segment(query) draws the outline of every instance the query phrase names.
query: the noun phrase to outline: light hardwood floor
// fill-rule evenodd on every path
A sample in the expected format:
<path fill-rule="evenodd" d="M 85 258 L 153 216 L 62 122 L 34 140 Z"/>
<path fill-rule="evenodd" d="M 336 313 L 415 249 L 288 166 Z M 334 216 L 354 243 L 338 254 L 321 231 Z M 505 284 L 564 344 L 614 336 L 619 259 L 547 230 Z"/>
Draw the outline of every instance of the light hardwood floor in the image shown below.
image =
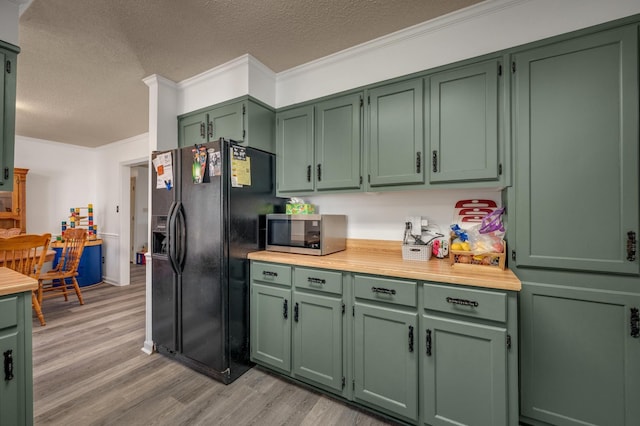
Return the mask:
<path fill-rule="evenodd" d="M 47 324 L 42 328 L 35 317 L 33 325 L 34 417 L 35 425 L 254 425 L 388 425 L 393 423 L 353 408 L 333 399 L 290 383 L 255 367 L 227 387 L 159 354 L 147 355 L 140 351 L 144 340 L 145 297 L 145 272 L 143 266 L 132 265 L 132 285 L 123 287 L 101 284 L 83 289 L 84 306 L 80 306 L 74 294 L 67 303 L 63 298 L 46 300 L 42 305 Z"/>

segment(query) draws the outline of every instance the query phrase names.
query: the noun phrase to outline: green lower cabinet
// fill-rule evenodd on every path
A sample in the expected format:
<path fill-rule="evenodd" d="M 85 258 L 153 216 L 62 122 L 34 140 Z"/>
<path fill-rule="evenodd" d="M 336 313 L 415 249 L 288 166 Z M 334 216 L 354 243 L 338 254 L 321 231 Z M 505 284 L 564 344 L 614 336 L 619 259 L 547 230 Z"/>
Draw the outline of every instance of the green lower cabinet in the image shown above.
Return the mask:
<path fill-rule="evenodd" d="M 418 337 L 417 314 L 397 309 L 360 303 L 356 302 L 355 307 L 354 353 L 355 395 L 356 400 L 379 407 L 390 413 L 400 416 L 415 422 L 418 414 L 418 354 L 417 341 Z"/>
<path fill-rule="evenodd" d="M 640 418 L 640 344 L 638 310 L 640 306 L 640 295 L 620 292 L 573 288 L 530 283 L 523 283 L 520 305 L 521 343 L 521 413 L 525 422 L 531 419 L 555 425 L 637 425 Z"/>
<path fill-rule="evenodd" d="M 506 328 L 437 317 L 429 315 L 422 315 L 422 346 L 420 350 L 423 391 L 421 397 L 423 422 L 427 425 L 464 425 L 491 426 L 508 425 L 508 414 L 507 403 L 508 399 L 506 345 L 507 332 Z"/>
<path fill-rule="evenodd" d="M 0 297 L 0 357 L 2 357 L 2 364 L 0 386 L 0 426 L 17 426 L 33 424 L 33 397 L 31 339 L 31 291 L 27 292 Z"/>
<path fill-rule="evenodd" d="M 276 287 L 253 282 L 251 286 L 251 359 L 287 373 L 291 371 L 291 289 Z"/>
<path fill-rule="evenodd" d="M 305 378 L 340 392 L 344 386 L 343 357 L 343 304 L 341 298 L 314 294 L 295 292 L 293 310 L 293 374 L 298 378 Z"/>

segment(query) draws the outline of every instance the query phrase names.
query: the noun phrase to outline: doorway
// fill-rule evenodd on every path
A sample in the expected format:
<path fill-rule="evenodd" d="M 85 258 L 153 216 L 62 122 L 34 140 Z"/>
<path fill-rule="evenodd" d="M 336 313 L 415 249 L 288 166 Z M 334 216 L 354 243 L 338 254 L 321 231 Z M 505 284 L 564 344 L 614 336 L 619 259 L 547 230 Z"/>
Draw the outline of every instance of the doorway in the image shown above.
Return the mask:
<path fill-rule="evenodd" d="M 149 171 L 148 164 L 136 165 L 131 167 L 130 188 L 130 227 L 129 250 L 129 262 L 135 264 L 141 261 L 136 254 L 146 252 L 148 245 L 148 227 L 149 205 L 148 197 L 149 193 Z"/>

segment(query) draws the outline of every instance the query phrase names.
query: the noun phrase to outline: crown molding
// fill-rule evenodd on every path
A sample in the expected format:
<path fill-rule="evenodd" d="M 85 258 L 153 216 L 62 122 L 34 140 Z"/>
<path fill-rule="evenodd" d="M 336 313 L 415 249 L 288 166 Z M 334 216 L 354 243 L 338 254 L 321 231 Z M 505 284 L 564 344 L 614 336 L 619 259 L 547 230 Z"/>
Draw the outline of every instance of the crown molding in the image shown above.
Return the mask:
<path fill-rule="evenodd" d="M 535 0 L 488 0 L 415 25 L 343 50 L 324 57 L 281 72 L 277 74 L 277 80 L 281 81 L 339 62 L 357 57 L 387 46 L 400 44 L 410 39 L 422 37 L 426 34 L 436 32 L 444 28 L 456 25 L 462 22 L 479 18 L 506 9 L 514 7 L 520 4 L 530 2 Z"/>
<path fill-rule="evenodd" d="M 241 56 L 216 67 L 181 81 L 177 83 L 179 89 L 184 89 L 194 85 L 214 79 L 221 75 L 236 72 L 239 68 L 248 66 L 250 61 L 250 54 L 245 54 Z"/>

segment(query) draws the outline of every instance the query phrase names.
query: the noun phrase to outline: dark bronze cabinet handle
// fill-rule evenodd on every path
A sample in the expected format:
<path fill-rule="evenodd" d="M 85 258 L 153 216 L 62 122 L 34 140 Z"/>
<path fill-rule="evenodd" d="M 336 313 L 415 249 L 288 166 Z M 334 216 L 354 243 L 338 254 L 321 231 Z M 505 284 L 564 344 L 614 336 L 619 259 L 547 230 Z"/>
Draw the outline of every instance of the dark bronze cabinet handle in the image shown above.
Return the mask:
<path fill-rule="evenodd" d="M 478 302 L 465 299 L 461 299 L 457 298 L 447 297 L 446 299 L 447 303 L 466 306 L 476 307 L 480 306 Z"/>
<path fill-rule="evenodd" d="M 397 294 L 395 289 L 389 289 L 378 287 L 372 287 L 372 292 L 377 293 L 393 295 Z"/>
<path fill-rule="evenodd" d="M 264 271 L 262 272 L 263 276 L 268 277 L 276 277 L 279 275 L 275 272 L 269 271 Z"/>
<path fill-rule="evenodd" d="M 630 336 L 634 338 L 640 338 L 640 312 L 638 308 L 631 308 L 630 311 Z"/>
<path fill-rule="evenodd" d="M 288 319 L 288 300 L 286 299 L 284 299 L 283 306 L 283 317 L 285 320 Z"/>
<path fill-rule="evenodd" d="M 426 332 L 426 340 L 425 338 L 426 344 L 426 354 L 427 356 L 431 356 L 432 354 L 432 334 L 430 329 L 427 329 Z"/>
<path fill-rule="evenodd" d="M 8 350 L 4 352 L 4 367 L 5 381 L 9 381 L 13 379 L 14 378 L 13 371 L 13 361 L 12 350 Z"/>
<path fill-rule="evenodd" d="M 311 182 L 311 165 L 308 165 L 307 168 L 307 182 Z"/>
<path fill-rule="evenodd" d="M 209 122 L 207 126 L 207 133 L 209 138 L 212 138 L 213 136 L 213 126 L 212 122 Z"/>
<path fill-rule="evenodd" d="M 320 284 L 322 285 L 326 283 L 326 281 L 327 280 L 318 278 L 312 277 L 308 277 L 307 280 L 309 283 L 316 284 Z"/>
<path fill-rule="evenodd" d="M 321 164 L 317 164 L 317 180 L 320 181 L 321 181 Z"/>
<path fill-rule="evenodd" d="M 416 155 L 416 173 L 421 173 L 421 152 L 417 152 Z"/>
<path fill-rule="evenodd" d="M 410 325 L 409 325 L 408 329 L 409 329 L 408 337 L 409 339 L 409 352 L 413 352 L 414 350 L 414 327 Z"/>
<path fill-rule="evenodd" d="M 295 303 L 294 308 L 294 321 L 297 322 L 299 321 L 299 304 L 297 303 Z"/>
<path fill-rule="evenodd" d="M 206 123 L 202 122 L 200 124 L 200 134 L 202 139 L 206 138 L 205 137 L 205 124 Z"/>
<path fill-rule="evenodd" d="M 435 149 L 432 153 L 432 170 L 433 172 L 437 172 L 438 170 L 438 151 L 436 150 Z"/>
<path fill-rule="evenodd" d="M 637 248 L 636 233 L 630 230 L 627 234 L 627 260 L 630 261 L 635 261 L 636 259 L 636 250 Z"/>

